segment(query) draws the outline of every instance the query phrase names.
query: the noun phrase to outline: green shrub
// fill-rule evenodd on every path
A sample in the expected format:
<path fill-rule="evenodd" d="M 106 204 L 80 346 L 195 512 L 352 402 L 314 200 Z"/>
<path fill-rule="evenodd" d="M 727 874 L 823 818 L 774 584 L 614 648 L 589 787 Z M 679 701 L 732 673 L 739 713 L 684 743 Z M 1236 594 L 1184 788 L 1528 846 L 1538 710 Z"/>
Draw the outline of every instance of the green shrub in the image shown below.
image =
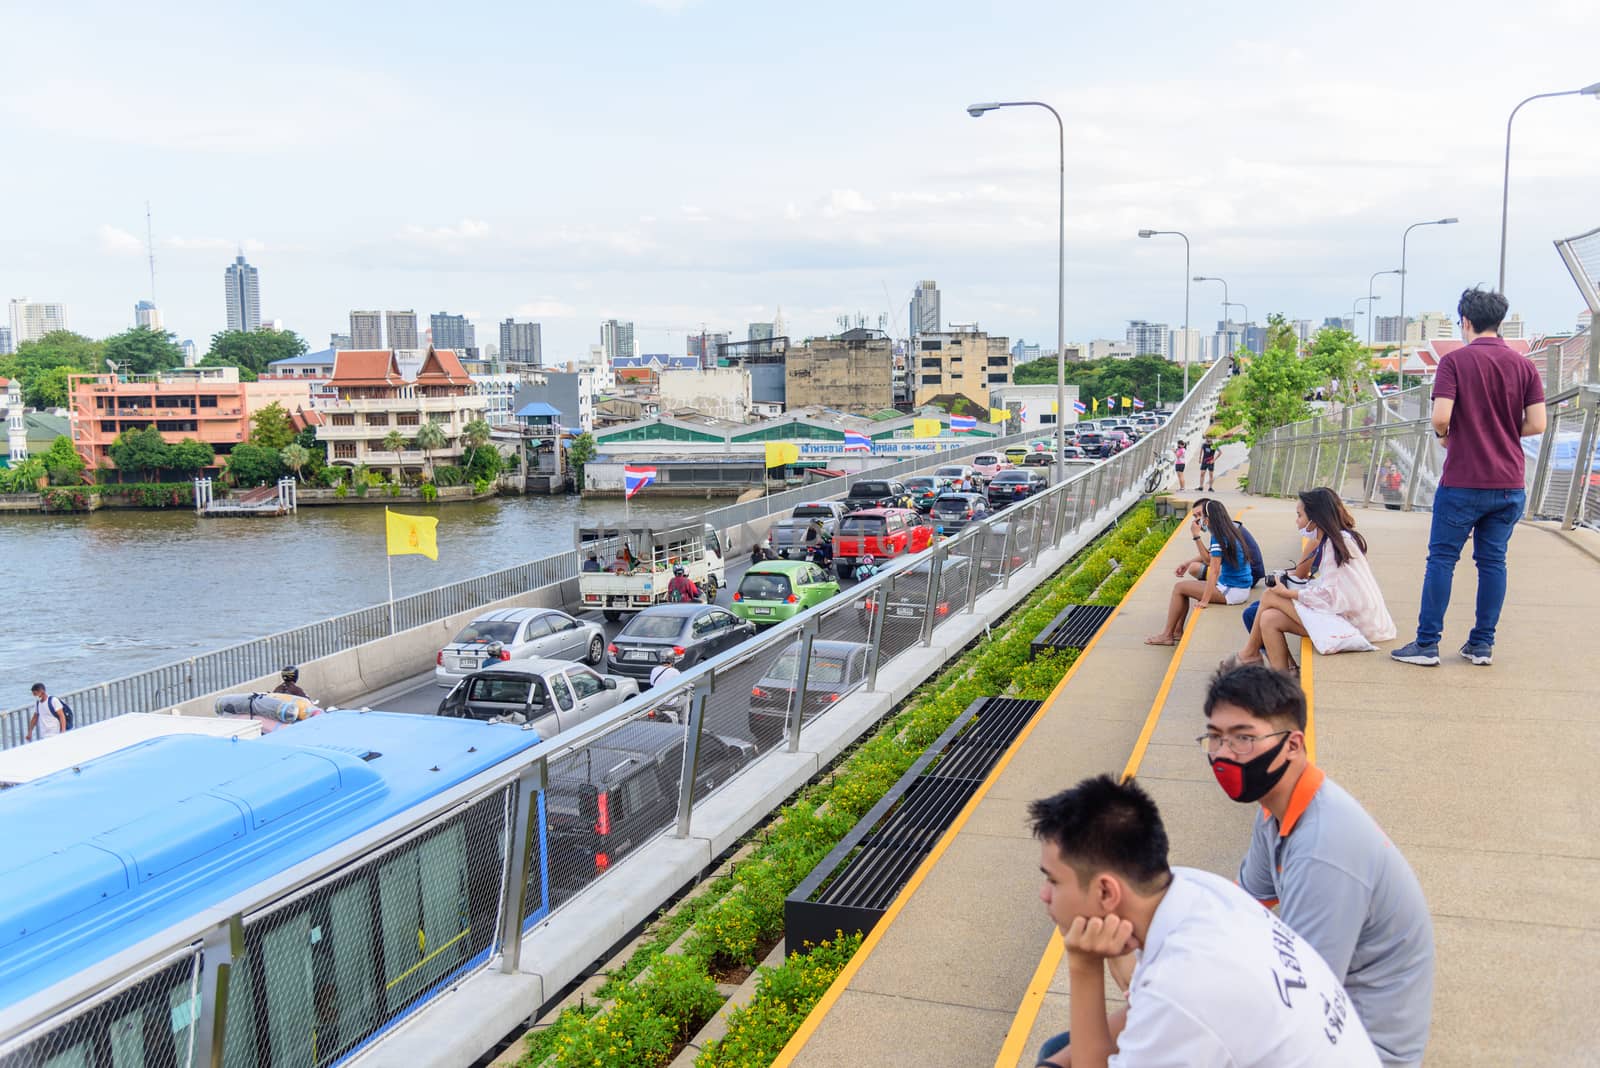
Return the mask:
<path fill-rule="evenodd" d="M 421 484 L 420 493 L 421 499 L 428 502 L 433 502 L 437 500 L 439 495 L 438 490 L 434 483 L 430 482 L 425 482 Z"/>
<path fill-rule="evenodd" d="M 738 1068 L 770 1064 L 861 945 L 860 935 L 842 936 L 836 941 L 815 946 L 808 954 L 791 953 L 781 966 L 761 969 L 752 1002 L 729 1013 L 727 1035 L 708 1044 L 695 1060 L 696 1068 Z"/>

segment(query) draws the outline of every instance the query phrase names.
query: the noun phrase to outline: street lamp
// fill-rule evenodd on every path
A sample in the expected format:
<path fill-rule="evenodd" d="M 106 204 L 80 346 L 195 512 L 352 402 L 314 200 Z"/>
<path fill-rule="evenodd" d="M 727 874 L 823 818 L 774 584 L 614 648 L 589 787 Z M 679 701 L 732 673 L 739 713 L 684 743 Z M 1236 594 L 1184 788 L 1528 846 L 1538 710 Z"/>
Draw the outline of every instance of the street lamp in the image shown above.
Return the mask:
<path fill-rule="evenodd" d="M 1358 307 L 1364 302 L 1369 303 L 1365 313 L 1369 315 L 1369 331 L 1370 333 L 1371 310 L 1371 302 L 1381 299 L 1381 296 L 1369 296 L 1356 298 L 1352 306 L 1352 324 L 1354 325 L 1360 314 L 1364 314 Z"/>
<path fill-rule="evenodd" d="M 1137 236 L 1143 239 L 1164 235 L 1177 236 L 1183 239 L 1185 246 L 1185 302 L 1184 329 L 1184 372 L 1183 395 L 1186 398 L 1189 388 L 1189 370 L 1191 342 L 1189 329 L 1190 293 L 1190 240 L 1183 232 L 1146 229 L 1140 229 Z"/>
<path fill-rule="evenodd" d="M 1369 277 L 1369 299 L 1373 298 L 1373 286 L 1377 277 L 1387 274 L 1402 274 L 1398 269 L 1376 271 Z M 1375 316 L 1369 315 L 1367 347 L 1371 350 L 1373 343 L 1373 321 Z M 1404 331 L 1402 322 L 1402 341 Z"/>
<path fill-rule="evenodd" d="M 1224 320 L 1226 321 L 1228 313 L 1227 309 L 1229 305 L 1228 298 L 1228 285 L 1226 281 L 1220 277 L 1206 276 L 1194 276 L 1193 281 L 1197 282 L 1214 281 L 1222 284 L 1224 292 L 1224 299 L 1222 303 L 1224 310 Z M 1228 356 L 1233 356 L 1230 352 Z"/>
<path fill-rule="evenodd" d="M 1010 107 L 1036 106 L 1048 110 L 1057 122 L 1059 158 L 1058 177 L 1058 318 L 1056 428 L 1055 461 L 1056 477 L 1058 482 L 1065 480 L 1065 444 L 1064 427 L 1067 410 L 1065 395 L 1064 296 L 1064 252 L 1065 238 L 1064 215 L 1064 125 L 1058 112 L 1048 104 L 1039 101 L 982 102 L 968 106 L 967 111 L 973 118 L 980 118 L 989 111 Z"/>
<path fill-rule="evenodd" d="M 1402 263 L 1399 271 L 1401 283 L 1399 316 L 1401 333 L 1400 348 L 1400 357 L 1398 371 L 1398 388 L 1404 390 L 1405 343 L 1408 331 L 1405 316 L 1406 274 L 1406 245 L 1410 232 L 1414 229 L 1425 226 L 1455 224 L 1459 221 L 1455 216 L 1440 219 L 1418 222 L 1407 227 L 1403 234 L 1402 247 Z"/>
<path fill-rule="evenodd" d="M 1526 104 L 1535 100 L 1572 95 L 1586 95 L 1600 100 L 1600 81 L 1580 89 L 1536 94 L 1521 101 L 1512 109 L 1507 121 L 1502 197 L 1502 211 L 1499 261 L 1498 292 L 1504 295 L 1505 285 L 1507 242 L 1507 225 L 1509 174 L 1512 123 L 1518 111 Z"/>

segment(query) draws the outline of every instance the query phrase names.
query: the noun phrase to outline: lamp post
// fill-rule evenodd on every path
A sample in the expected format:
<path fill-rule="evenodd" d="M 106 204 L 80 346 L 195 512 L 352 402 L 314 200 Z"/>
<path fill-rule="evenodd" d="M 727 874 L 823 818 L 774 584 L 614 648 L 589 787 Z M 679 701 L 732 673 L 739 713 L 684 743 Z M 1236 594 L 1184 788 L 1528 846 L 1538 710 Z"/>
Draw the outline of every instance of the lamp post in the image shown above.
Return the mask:
<path fill-rule="evenodd" d="M 1399 316 L 1401 333 L 1400 346 L 1400 357 L 1398 369 L 1398 388 L 1403 391 L 1404 387 L 1405 348 L 1408 331 L 1405 316 L 1406 276 L 1406 251 L 1409 234 L 1413 229 L 1425 226 L 1454 224 L 1459 221 L 1455 216 L 1440 219 L 1417 222 L 1407 227 L 1403 234 L 1402 245 L 1402 262 L 1399 271 L 1401 283 Z"/>
<path fill-rule="evenodd" d="M 1183 364 L 1184 370 L 1183 397 L 1186 397 L 1189 389 L 1189 374 L 1191 339 L 1190 334 L 1190 241 L 1186 234 L 1179 231 L 1168 231 L 1148 229 L 1142 229 L 1137 232 L 1140 238 L 1146 239 L 1164 235 L 1181 237 L 1185 245 L 1185 302 L 1184 325 L 1184 355 Z"/>
<path fill-rule="evenodd" d="M 1586 95 L 1600 100 L 1600 81 L 1580 89 L 1536 94 L 1521 101 L 1511 111 L 1507 121 L 1502 196 L 1502 208 L 1497 291 L 1504 295 L 1506 267 L 1508 200 L 1512 123 L 1517 113 L 1524 105 L 1535 100 L 1572 95 Z"/>
<path fill-rule="evenodd" d="M 1355 325 L 1356 320 L 1362 312 L 1358 308 L 1364 302 L 1369 303 L 1365 313 L 1369 315 L 1369 334 L 1372 315 L 1371 306 L 1371 302 L 1381 298 L 1381 296 L 1370 296 L 1356 298 L 1352 306 L 1352 324 Z"/>
<path fill-rule="evenodd" d="M 1228 285 L 1226 281 L 1220 277 L 1208 276 L 1194 276 L 1193 281 L 1198 282 L 1213 281 L 1221 283 L 1224 291 L 1224 299 L 1222 303 L 1224 310 L 1224 324 L 1228 314 L 1227 309 L 1229 305 L 1228 296 Z M 1231 357 L 1232 353 L 1226 354 Z"/>
<path fill-rule="evenodd" d="M 1060 114 L 1048 104 L 1038 101 L 980 102 L 969 106 L 966 111 L 974 118 L 980 118 L 989 111 L 1009 107 L 1035 106 L 1045 109 L 1055 118 L 1058 128 L 1058 310 L 1057 378 L 1055 464 L 1057 483 L 1065 479 L 1064 426 L 1067 409 L 1065 397 L 1064 294 L 1064 251 L 1065 239 L 1064 216 L 1064 166 L 1065 162 L 1064 139 L 1064 126 Z"/>
<path fill-rule="evenodd" d="M 1401 274 L 1398 269 L 1376 271 L 1369 277 L 1369 289 L 1368 298 L 1373 300 L 1373 286 L 1377 277 L 1387 274 Z M 1373 321 L 1375 317 L 1369 313 L 1367 348 L 1371 349 L 1373 345 Z M 1402 341 L 1404 331 L 1402 322 Z"/>

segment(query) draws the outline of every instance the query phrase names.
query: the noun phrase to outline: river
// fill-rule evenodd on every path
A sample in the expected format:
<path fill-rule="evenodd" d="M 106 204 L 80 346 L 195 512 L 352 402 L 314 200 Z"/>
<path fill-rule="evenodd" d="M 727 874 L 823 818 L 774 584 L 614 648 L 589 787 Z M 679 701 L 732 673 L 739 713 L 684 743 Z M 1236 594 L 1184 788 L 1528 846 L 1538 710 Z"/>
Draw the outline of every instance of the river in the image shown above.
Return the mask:
<path fill-rule="evenodd" d="M 311 506 L 290 517 L 202 519 L 187 511 L 102 509 L 86 516 L 0 515 L 0 574 L 7 610 L 0 614 L 0 709 L 26 703 L 31 682 L 44 681 L 52 693 L 66 692 L 384 601 L 387 595 L 382 506 Z M 570 549 L 576 524 L 608 521 L 624 514 L 621 500 L 531 496 L 438 506 L 407 505 L 405 510 L 438 516 L 439 560 L 404 555 L 393 559 L 394 594 L 401 596 Z M 729 502 L 668 501 L 634 501 L 632 517 L 676 518 Z"/>

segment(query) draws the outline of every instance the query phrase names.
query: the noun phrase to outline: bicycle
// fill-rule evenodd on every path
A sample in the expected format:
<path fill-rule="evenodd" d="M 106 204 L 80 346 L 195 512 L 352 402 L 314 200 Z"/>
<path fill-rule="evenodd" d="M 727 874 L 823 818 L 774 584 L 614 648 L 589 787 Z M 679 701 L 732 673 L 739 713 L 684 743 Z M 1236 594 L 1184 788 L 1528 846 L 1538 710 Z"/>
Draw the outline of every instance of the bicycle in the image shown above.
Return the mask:
<path fill-rule="evenodd" d="M 1145 479 L 1144 490 L 1145 495 L 1155 494 L 1160 491 L 1173 467 L 1173 462 L 1169 456 L 1163 454 L 1156 460 L 1155 465 Z"/>

